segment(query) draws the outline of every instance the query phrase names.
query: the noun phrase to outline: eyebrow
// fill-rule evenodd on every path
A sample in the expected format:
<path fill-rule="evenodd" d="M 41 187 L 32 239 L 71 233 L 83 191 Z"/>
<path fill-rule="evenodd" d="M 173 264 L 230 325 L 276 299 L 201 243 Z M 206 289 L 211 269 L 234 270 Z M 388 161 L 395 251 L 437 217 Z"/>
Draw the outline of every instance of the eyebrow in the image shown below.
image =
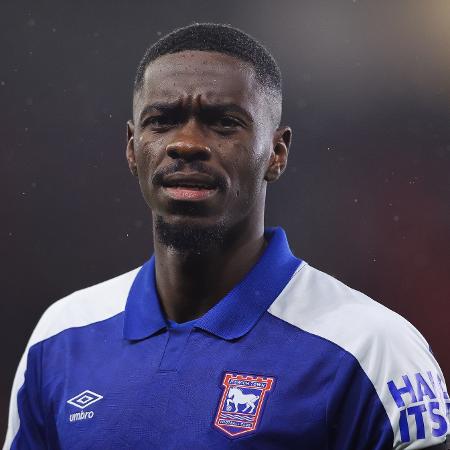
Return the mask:
<path fill-rule="evenodd" d="M 180 109 L 181 105 L 178 101 L 174 102 L 157 102 L 150 104 L 146 105 L 141 112 L 139 117 L 139 121 L 141 122 L 145 116 L 149 113 L 153 111 L 166 112 L 171 112 L 177 109 Z"/>
<path fill-rule="evenodd" d="M 239 105 L 234 103 L 216 103 L 212 104 L 207 104 L 202 106 L 202 111 L 205 113 L 211 112 L 209 113 L 217 114 L 233 112 L 237 113 L 245 117 L 249 123 L 253 123 L 254 121 L 252 117 L 248 111 Z"/>
<path fill-rule="evenodd" d="M 246 109 L 235 103 L 213 103 L 200 106 L 203 113 L 221 114 L 229 112 L 234 112 L 242 115 L 252 124 L 254 121 L 250 113 Z M 156 102 L 146 105 L 140 113 L 139 120 L 141 123 L 145 116 L 151 112 L 156 111 L 164 113 L 172 113 L 183 108 L 179 101 L 173 102 Z"/>

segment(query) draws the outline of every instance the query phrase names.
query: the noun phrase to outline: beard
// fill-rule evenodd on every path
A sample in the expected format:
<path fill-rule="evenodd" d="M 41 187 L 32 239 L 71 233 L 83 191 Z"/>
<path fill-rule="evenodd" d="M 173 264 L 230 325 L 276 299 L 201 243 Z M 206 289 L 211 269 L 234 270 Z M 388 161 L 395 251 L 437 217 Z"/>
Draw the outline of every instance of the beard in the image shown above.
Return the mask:
<path fill-rule="evenodd" d="M 223 224 L 218 224 L 202 226 L 177 223 L 170 223 L 164 220 L 163 216 L 156 216 L 155 221 L 155 236 L 161 244 L 174 250 L 177 252 L 186 254 L 199 255 L 223 248 L 225 244 L 226 231 Z"/>

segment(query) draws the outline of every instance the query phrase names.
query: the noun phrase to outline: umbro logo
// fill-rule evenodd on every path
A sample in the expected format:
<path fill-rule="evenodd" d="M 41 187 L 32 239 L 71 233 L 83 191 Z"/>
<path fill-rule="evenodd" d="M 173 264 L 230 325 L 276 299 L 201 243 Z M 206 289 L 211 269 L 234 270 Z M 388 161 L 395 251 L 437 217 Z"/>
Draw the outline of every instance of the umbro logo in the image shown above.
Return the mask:
<path fill-rule="evenodd" d="M 83 410 L 69 415 L 69 421 L 72 422 L 80 420 L 92 419 L 94 416 L 94 411 L 83 411 L 84 408 L 89 406 L 103 398 L 103 396 L 89 390 L 86 390 L 67 401 L 70 404 L 79 408 Z"/>
<path fill-rule="evenodd" d="M 81 409 L 82 409 L 89 406 L 94 403 L 103 398 L 103 396 L 89 390 L 86 390 L 67 401 L 67 403 L 68 403 Z"/>

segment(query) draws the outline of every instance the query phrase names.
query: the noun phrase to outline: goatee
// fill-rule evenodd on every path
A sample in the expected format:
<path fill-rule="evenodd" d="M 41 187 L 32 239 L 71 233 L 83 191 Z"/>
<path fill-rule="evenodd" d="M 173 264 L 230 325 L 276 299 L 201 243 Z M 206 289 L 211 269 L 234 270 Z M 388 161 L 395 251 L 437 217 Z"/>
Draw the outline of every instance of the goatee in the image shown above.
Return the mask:
<path fill-rule="evenodd" d="M 162 216 L 156 216 L 155 223 L 155 235 L 160 243 L 178 252 L 187 254 L 198 255 L 222 248 L 223 248 L 225 240 L 225 227 L 221 224 L 217 224 L 204 226 L 167 223 Z"/>

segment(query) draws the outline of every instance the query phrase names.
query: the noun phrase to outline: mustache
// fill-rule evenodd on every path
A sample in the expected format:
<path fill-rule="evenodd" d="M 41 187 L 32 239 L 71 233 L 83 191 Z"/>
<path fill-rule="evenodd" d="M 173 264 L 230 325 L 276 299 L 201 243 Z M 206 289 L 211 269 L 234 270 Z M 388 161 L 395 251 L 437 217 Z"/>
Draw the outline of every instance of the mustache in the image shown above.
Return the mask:
<path fill-rule="evenodd" d="M 226 190 L 228 183 L 225 177 L 217 171 L 199 160 L 188 162 L 182 159 L 177 159 L 175 162 L 159 169 L 155 170 L 151 178 L 152 184 L 156 186 L 163 184 L 164 177 L 177 172 L 182 172 L 187 166 L 191 171 L 209 175 L 213 179 L 219 190 Z"/>

